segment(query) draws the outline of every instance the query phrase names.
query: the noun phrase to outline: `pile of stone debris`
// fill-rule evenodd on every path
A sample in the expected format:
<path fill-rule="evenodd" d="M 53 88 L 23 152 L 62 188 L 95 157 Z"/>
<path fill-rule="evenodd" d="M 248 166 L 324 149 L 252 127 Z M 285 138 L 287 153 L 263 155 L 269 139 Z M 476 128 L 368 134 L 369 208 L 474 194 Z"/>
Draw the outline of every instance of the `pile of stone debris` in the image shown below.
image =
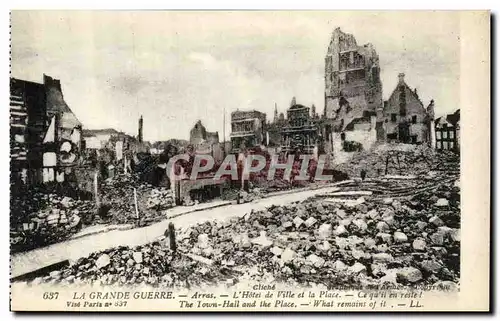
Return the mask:
<path fill-rule="evenodd" d="M 368 195 L 357 198 L 355 202 L 346 202 L 330 197 L 315 198 L 287 206 L 273 206 L 263 211 L 251 212 L 240 218 L 234 218 L 224 221 L 209 221 L 177 232 L 177 256 L 173 258 L 165 239 L 136 249 L 120 248 L 95 254 L 62 271 L 56 271 L 36 282 L 64 282 L 139 283 L 147 283 L 155 285 L 172 285 L 172 280 L 192 284 L 202 284 L 211 282 L 232 284 L 247 279 L 262 282 L 284 282 L 296 285 L 337 287 L 344 286 L 376 287 L 385 286 L 433 285 L 456 290 L 460 274 L 460 187 L 443 183 L 435 191 L 418 194 L 406 199 L 374 198 Z"/>
<path fill-rule="evenodd" d="M 140 223 L 141 226 L 149 225 L 165 218 L 165 215 L 161 211 L 172 207 L 175 205 L 173 193 L 166 188 L 156 187 L 141 181 L 136 176 L 129 174 L 120 174 L 103 182 L 101 188 L 102 202 L 108 210 L 105 216 L 107 220 L 115 224 Z M 135 199 L 137 196 L 137 211 Z"/>
<path fill-rule="evenodd" d="M 95 200 L 80 200 L 69 197 L 34 189 L 28 190 L 25 194 L 11 198 L 11 224 L 10 239 L 12 252 L 25 251 L 65 240 L 80 230 L 84 226 L 106 223 L 120 224 L 137 223 L 142 226 L 151 224 L 165 218 L 162 211 L 175 206 L 173 194 L 169 189 L 158 187 L 156 188 L 141 182 L 135 177 L 131 175 L 120 175 L 106 180 L 101 185 L 101 199 L 104 210 L 97 210 Z M 138 216 L 135 209 L 134 187 L 137 191 Z"/>
<path fill-rule="evenodd" d="M 348 205 L 338 202 L 311 200 L 292 206 L 271 208 L 263 212 L 251 213 L 236 222 L 218 225 L 208 222 L 191 229 L 188 243 L 193 253 L 235 268 L 242 267 L 241 271 L 256 266 L 261 273 L 257 278 L 268 274 L 281 281 L 321 284 L 328 286 L 363 286 L 426 284 L 434 284 L 443 281 L 457 282 L 460 274 L 459 259 L 460 237 L 459 191 L 457 187 L 449 188 L 444 185 L 433 195 L 417 195 L 413 199 L 401 201 L 388 198 L 378 201 L 363 198 L 354 205 Z"/>
<path fill-rule="evenodd" d="M 95 211 L 95 207 L 93 201 L 80 200 L 76 200 L 72 198 L 59 196 L 55 194 L 32 193 L 30 204 L 25 207 L 29 212 L 24 217 L 23 221 L 16 224 L 11 224 L 11 228 L 10 239 L 12 252 L 22 251 L 64 240 L 76 232 L 82 227 L 83 221 L 87 220 L 92 217 Z"/>
<path fill-rule="evenodd" d="M 124 285 L 133 284 L 145 284 L 184 288 L 194 286 L 214 285 L 219 279 L 228 275 L 224 270 L 210 269 L 202 263 L 185 255 L 175 254 L 165 245 L 164 241 L 156 241 L 149 244 L 132 248 L 126 247 L 120 247 L 102 252 L 94 253 L 87 257 L 80 259 L 70 267 L 52 272 L 46 276 L 36 278 L 29 283 L 34 285 L 42 283 L 58 284 L 62 285 L 95 283 L 103 285 L 118 284 Z"/>
<path fill-rule="evenodd" d="M 169 209 L 175 205 L 174 196 L 173 191 L 169 189 L 163 188 L 153 188 L 150 193 L 150 195 L 147 201 L 147 209 L 164 210 Z"/>
<path fill-rule="evenodd" d="M 426 146 L 422 145 L 394 144 L 385 144 L 375 146 L 369 150 L 354 154 L 348 162 L 334 166 L 335 169 L 346 173 L 351 177 L 359 177 L 361 170 L 367 171 L 367 177 L 376 177 L 384 175 L 426 175 L 429 171 L 434 171 L 438 172 L 442 171 L 458 173 L 460 169 L 460 159 L 459 155 L 451 151 L 437 151 Z"/>

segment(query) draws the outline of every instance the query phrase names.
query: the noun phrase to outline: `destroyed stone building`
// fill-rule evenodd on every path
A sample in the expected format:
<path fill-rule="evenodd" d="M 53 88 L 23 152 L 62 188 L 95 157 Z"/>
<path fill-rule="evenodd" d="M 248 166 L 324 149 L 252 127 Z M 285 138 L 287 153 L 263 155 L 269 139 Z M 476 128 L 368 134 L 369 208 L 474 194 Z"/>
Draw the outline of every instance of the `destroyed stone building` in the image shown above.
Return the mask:
<path fill-rule="evenodd" d="M 46 182 L 56 181 L 61 182 L 65 181 L 65 176 L 71 175 L 75 166 L 77 166 L 82 150 L 82 123 L 78 120 L 65 101 L 62 92 L 60 81 L 44 75 L 44 82 L 47 92 L 47 114 L 49 118 L 49 126 L 43 141 L 44 145 L 43 164 L 43 181 Z"/>
<path fill-rule="evenodd" d="M 230 136 L 232 148 L 231 147 L 232 152 L 239 152 L 247 148 L 251 148 L 259 146 L 265 143 L 266 136 L 265 132 L 266 120 L 266 114 L 256 110 L 245 111 L 237 110 L 231 113 L 231 131 Z"/>
<path fill-rule="evenodd" d="M 386 134 L 386 141 L 395 142 L 417 144 L 425 143 L 430 145 L 431 139 L 431 130 L 433 119 L 434 102 L 432 101 L 427 110 L 424 106 L 418 94 L 416 89 L 411 89 L 405 81 L 405 73 L 400 73 L 398 77 L 398 83 L 390 97 L 384 104 L 382 119 L 384 123 L 384 130 Z"/>
<path fill-rule="evenodd" d="M 287 111 L 287 121 L 286 125 L 281 132 L 282 136 L 281 141 L 281 151 L 287 153 L 292 153 L 298 149 L 304 153 L 312 155 L 319 146 L 319 130 L 314 117 L 311 116 L 310 108 L 300 104 L 297 104 L 294 96 L 291 102 L 290 108 Z"/>
<path fill-rule="evenodd" d="M 219 137 L 218 132 L 211 132 L 207 131 L 206 127 L 202 124 L 201 120 L 198 120 L 190 132 L 190 143 L 194 145 L 197 145 L 201 143 L 206 142 L 210 144 L 217 144 L 219 141 Z"/>
<path fill-rule="evenodd" d="M 11 166 L 11 181 L 28 183 L 37 176 L 35 168 L 42 168 L 42 142 L 47 120 L 46 109 L 46 92 L 43 84 L 11 78 L 10 81 L 10 144 Z"/>
<path fill-rule="evenodd" d="M 94 130 L 87 129 L 83 131 L 84 146 L 83 150 L 87 160 L 95 155 L 96 157 L 100 157 L 110 152 L 112 153 L 112 157 L 108 162 L 120 162 L 123 158 L 128 156 L 128 160 L 130 160 L 135 152 L 139 151 L 139 145 L 144 144 L 138 142 L 137 138 L 122 132 L 118 131 L 112 128 L 106 129 L 92 129 Z"/>
<path fill-rule="evenodd" d="M 104 147 L 107 142 L 111 140 L 111 138 L 116 136 L 121 133 L 111 127 L 106 129 L 87 129 L 83 130 L 83 137 L 85 144 L 85 149 L 100 149 Z"/>
<path fill-rule="evenodd" d="M 63 182 L 66 176 L 71 174 L 73 166 L 77 166 L 82 147 L 82 125 L 65 101 L 62 92 L 60 81 L 43 74 L 43 83 L 38 83 L 12 78 L 10 82 L 11 128 L 11 153 L 14 157 L 14 161 L 11 165 L 12 179 L 16 180 L 20 178 L 24 183 L 34 183 L 58 181 Z"/>
<path fill-rule="evenodd" d="M 452 114 L 450 114 L 438 118 L 434 121 L 436 138 L 436 143 L 435 148 L 438 150 L 445 150 L 460 151 L 460 111 L 459 109 Z"/>
<path fill-rule="evenodd" d="M 376 117 L 383 105 L 382 92 L 382 84 L 380 78 L 380 68 L 378 54 L 372 44 L 358 45 L 354 36 L 343 32 L 337 27 L 332 35 L 325 60 L 325 102 L 324 117 L 329 121 L 324 124 L 325 141 L 330 144 L 325 144 L 328 151 L 337 154 L 345 150 L 350 151 L 351 142 L 356 142 L 355 146 L 361 144 L 363 148 L 368 149 L 377 139 L 377 130 L 380 131 L 381 124 L 377 124 Z"/>

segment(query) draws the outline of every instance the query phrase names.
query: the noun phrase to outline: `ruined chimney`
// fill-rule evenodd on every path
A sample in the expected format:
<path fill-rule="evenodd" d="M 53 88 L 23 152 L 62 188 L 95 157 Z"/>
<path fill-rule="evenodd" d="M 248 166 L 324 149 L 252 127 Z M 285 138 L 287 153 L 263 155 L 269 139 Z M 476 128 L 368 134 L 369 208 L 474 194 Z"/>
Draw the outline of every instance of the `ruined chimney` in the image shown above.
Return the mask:
<path fill-rule="evenodd" d="M 139 143 L 142 143 L 143 141 L 143 119 L 142 114 L 139 120 L 138 127 L 138 139 Z"/>
<path fill-rule="evenodd" d="M 429 104 L 427 108 L 427 112 L 430 118 L 434 120 L 435 114 L 434 108 L 435 110 L 434 100 L 432 99 Z"/>
<path fill-rule="evenodd" d="M 428 139 L 428 143 L 431 148 L 435 148 L 436 146 L 436 135 L 434 122 L 435 114 L 434 110 L 435 106 L 434 100 L 432 99 L 429 104 L 427 108 L 427 113 L 429 121 L 428 124 L 429 134 Z"/>
<path fill-rule="evenodd" d="M 398 77 L 399 81 L 399 85 L 400 84 L 404 83 L 404 79 L 405 75 L 404 73 L 399 73 Z"/>
<path fill-rule="evenodd" d="M 296 104 L 296 99 L 294 96 L 291 102 L 290 107 L 297 105 Z"/>

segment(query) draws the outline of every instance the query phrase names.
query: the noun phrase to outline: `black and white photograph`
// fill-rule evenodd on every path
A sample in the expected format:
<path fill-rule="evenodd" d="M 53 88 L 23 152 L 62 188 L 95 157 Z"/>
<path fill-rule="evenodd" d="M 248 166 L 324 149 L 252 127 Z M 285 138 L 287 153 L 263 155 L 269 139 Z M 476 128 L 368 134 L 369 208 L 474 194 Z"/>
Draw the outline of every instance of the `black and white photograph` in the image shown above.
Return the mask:
<path fill-rule="evenodd" d="M 488 184 L 481 175 L 465 174 L 464 156 L 489 163 L 489 154 L 474 151 L 474 139 L 467 118 L 471 111 L 489 113 L 488 99 L 473 105 L 465 98 L 464 82 L 482 83 L 489 98 L 489 11 L 33 11 L 15 10 L 10 13 L 10 262 L 11 310 L 16 311 L 218 311 L 325 311 L 451 311 L 487 309 L 489 303 L 465 299 L 465 295 L 487 298 L 488 262 L 464 255 L 490 256 L 471 244 L 464 250 L 463 242 L 489 242 L 470 234 L 489 234 L 489 208 L 475 206 L 473 195 L 464 200 L 464 181 L 479 194 Z M 487 71 L 480 80 L 465 76 L 465 49 L 477 54 L 476 70 Z M 472 276 L 477 277 L 478 290 L 470 290 Z"/>

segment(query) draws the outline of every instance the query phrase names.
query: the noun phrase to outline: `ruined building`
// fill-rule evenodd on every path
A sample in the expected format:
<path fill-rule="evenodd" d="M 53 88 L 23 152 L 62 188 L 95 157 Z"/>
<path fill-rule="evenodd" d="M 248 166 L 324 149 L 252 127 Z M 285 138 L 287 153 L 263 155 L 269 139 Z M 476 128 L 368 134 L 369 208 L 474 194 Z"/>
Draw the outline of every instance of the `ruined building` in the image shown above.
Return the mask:
<path fill-rule="evenodd" d="M 340 28 L 336 28 L 332 35 L 325 60 L 325 101 L 323 133 L 325 140 L 325 150 L 334 154 L 369 148 L 377 139 L 377 132 L 381 131 L 382 124 L 377 121 L 377 113 L 380 113 L 383 106 L 382 87 L 380 76 L 379 58 L 372 44 L 358 45 L 353 35 L 342 32 Z"/>
<path fill-rule="evenodd" d="M 26 182 L 33 177 L 37 176 L 36 169 L 42 168 L 42 157 L 43 153 L 42 144 L 44 135 L 47 128 L 47 120 L 46 91 L 43 84 L 11 78 L 10 81 L 10 146 L 11 168 L 11 174 L 13 181 L 21 181 Z"/>
<path fill-rule="evenodd" d="M 194 145 L 205 144 L 210 144 L 208 145 L 220 143 L 219 142 L 219 137 L 218 132 L 211 132 L 207 131 L 206 127 L 202 124 L 201 120 L 198 120 L 190 132 L 190 143 Z"/>
<path fill-rule="evenodd" d="M 460 110 L 456 110 L 453 114 L 449 114 L 438 118 L 434 121 L 436 140 L 435 148 L 438 150 L 447 150 L 460 151 Z"/>
<path fill-rule="evenodd" d="M 318 147 L 319 141 L 319 134 L 318 127 L 315 121 L 315 114 L 311 115 L 310 108 L 296 103 L 295 96 L 292 100 L 290 108 L 287 111 L 287 124 L 282 130 L 281 147 L 281 151 L 287 153 L 292 153 L 298 150 L 304 153 L 313 154 L 316 147 Z"/>
<path fill-rule="evenodd" d="M 232 149 L 232 152 L 239 152 L 245 149 L 259 146 L 266 143 L 266 139 L 267 139 L 265 131 L 266 121 L 266 114 L 256 110 L 244 111 L 237 110 L 231 113 L 231 132 L 230 136 Z"/>
<path fill-rule="evenodd" d="M 82 146 L 82 125 L 65 101 L 62 92 L 60 81 L 44 75 L 42 84 L 13 78 L 10 79 L 10 116 L 11 138 L 11 167 L 12 177 L 14 181 L 20 180 L 26 183 L 50 182 L 55 181 L 62 182 L 66 180 L 66 176 L 71 175 L 73 167 L 78 164 Z"/>
<path fill-rule="evenodd" d="M 383 113 L 381 118 L 384 123 L 384 130 L 386 134 L 386 141 L 392 141 L 401 143 L 420 144 L 425 143 L 430 145 L 432 135 L 432 131 L 434 110 L 434 104 L 433 100 L 426 110 L 418 94 L 416 89 L 411 89 L 405 81 L 405 73 L 400 73 L 398 77 L 398 83 L 390 97 L 384 104 Z"/>
<path fill-rule="evenodd" d="M 376 115 L 377 109 L 382 107 L 383 102 L 382 95 L 382 84 L 380 78 L 379 58 L 372 44 L 358 45 L 353 35 L 342 32 L 340 28 L 336 28 L 333 33 L 325 60 L 325 108 L 324 113 L 327 119 L 333 119 L 334 131 L 344 131 L 354 120 Z"/>

